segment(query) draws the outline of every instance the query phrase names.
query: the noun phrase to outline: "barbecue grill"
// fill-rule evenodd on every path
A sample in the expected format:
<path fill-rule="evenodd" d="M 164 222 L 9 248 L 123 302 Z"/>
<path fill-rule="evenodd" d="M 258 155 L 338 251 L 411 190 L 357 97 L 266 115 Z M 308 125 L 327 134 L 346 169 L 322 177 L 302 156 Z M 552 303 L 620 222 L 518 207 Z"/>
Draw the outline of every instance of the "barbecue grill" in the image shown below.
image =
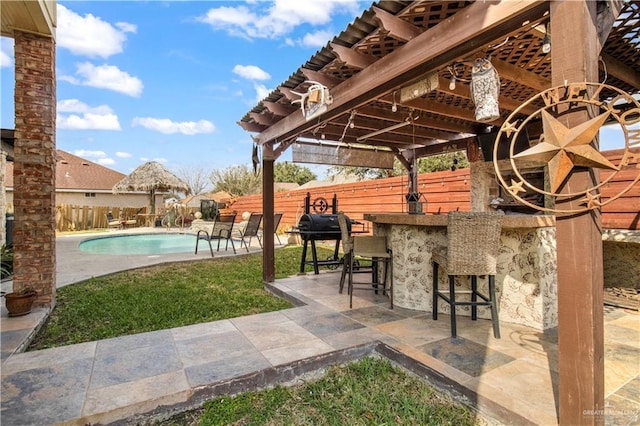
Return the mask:
<path fill-rule="evenodd" d="M 301 217 L 297 227 L 300 233 L 301 238 L 305 240 L 323 240 L 340 239 L 341 235 L 337 214 L 304 214 Z M 349 229 L 351 228 L 351 221 L 347 216 L 346 218 Z"/>
<path fill-rule="evenodd" d="M 337 267 L 342 261 L 339 257 L 339 245 L 341 238 L 341 231 L 339 226 L 337 214 L 314 214 L 308 213 L 302 215 L 297 226 L 297 231 L 303 240 L 303 248 L 300 268 L 300 272 L 304 274 L 305 265 L 312 265 L 314 269 L 315 275 L 319 273 L 318 266 Z M 333 256 L 325 260 L 318 260 L 315 242 L 318 240 L 333 240 L 336 242 Z M 313 257 L 311 261 L 306 261 L 307 249 L 310 243 Z M 349 229 L 351 229 L 351 220 L 347 218 Z"/>

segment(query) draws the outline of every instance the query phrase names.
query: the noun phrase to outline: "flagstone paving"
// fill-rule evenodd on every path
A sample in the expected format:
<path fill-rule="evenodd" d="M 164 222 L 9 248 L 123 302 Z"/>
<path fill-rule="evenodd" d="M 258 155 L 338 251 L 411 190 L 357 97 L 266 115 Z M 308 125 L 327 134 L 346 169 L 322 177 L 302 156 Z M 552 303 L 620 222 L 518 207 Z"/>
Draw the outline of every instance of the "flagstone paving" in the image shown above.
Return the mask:
<path fill-rule="evenodd" d="M 19 349 L 46 316 L 46 310 L 39 309 L 24 317 L 9 318 L 2 306 L 2 387 L 0 421 L 9 425 L 125 423 L 161 413 L 166 406 L 176 409 L 192 407 L 213 396 L 262 387 L 279 382 L 290 383 L 320 371 L 328 365 L 369 355 L 384 356 L 416 373 L 431 383 L 463 397 L 494 423 L 557 425 L 557 337 L 554 329 L 543 333 L 522 326 L 501 323 L 502 340 L 493 338 L 490 321 L 460 318 L 458 338 L 451 340 L 447 315 L 434 322 L 427 313 L 397 307 L 390 311 L 386 297 L 370 292 L 354 293 L 354 309 L 348 309 L 348 294 L 338 294 L 339 271 L 300 275 L 277 281 L 273 290 L 299 300 L 302 305 L 286 310 L 32 352 L 20 353 Z M 606 425 L 637 425 L 640 421 L 640 317 L 636 311 L 605 307 L 605 361 Z"/>

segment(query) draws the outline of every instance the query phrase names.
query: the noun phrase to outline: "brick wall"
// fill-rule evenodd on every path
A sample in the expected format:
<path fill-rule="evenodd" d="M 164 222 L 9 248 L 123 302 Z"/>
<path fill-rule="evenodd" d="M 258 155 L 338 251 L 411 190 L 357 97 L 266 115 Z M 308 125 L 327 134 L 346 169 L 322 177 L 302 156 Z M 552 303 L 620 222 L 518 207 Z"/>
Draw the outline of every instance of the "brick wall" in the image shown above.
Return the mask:
<path fill-rule="evenodd" d="M 16 31 L 14 35 L 15 45 L 15 117 L 14 208 L 15 212 L 14 227 L 14 246 L 15 252 L 13 286 L 16 292 L 27 286 L 35 288 L 38 294 L 36 305 L 52 306 L 55 302 L 55 280 L 56 266 L 55 243 L 55 151 L 56 97 L 55 74 L 55 43 L 52 38 Z"/>

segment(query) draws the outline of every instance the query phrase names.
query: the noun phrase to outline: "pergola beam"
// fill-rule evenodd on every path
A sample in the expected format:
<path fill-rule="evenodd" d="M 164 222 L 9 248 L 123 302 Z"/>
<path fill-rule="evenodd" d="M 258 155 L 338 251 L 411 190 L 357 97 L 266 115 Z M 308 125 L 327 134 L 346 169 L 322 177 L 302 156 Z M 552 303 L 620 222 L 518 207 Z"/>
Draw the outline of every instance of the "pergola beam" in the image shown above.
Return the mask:
<path fill-rule="evenodd" d="M 329 120 L 385 94 L 394 88 L 419 77 L 426 72 L 435 70 L 457 58 L 476 50 L 478 45 L 484 45 L 520 27 L 524 20 L 538 18 L 548 7 L 548 3 L 541 1 L 514 0 L 507 2 L 501 2 L 487 8 L 483 2 L 474 3 L 445 21 L 425 31 L 415 38 L 339 85 L 332 90 L 333 103 L 322 116 L 322 120 Z M 308 123 L 302 115 L 293 114 L 284 118 L 260 134 L 257 139 L 261 145 L 272 140 L 291 137 L 311 127 L 314 123 Z M 433 40 L 443 40 L 434 44 Z"/>
<path fill-rule="evenodd" d="M 360 69 L 364 69 L 374 63 L 377 59 L 376 57 L 364 54 L 359 52 L 354 49 L 339 45 L 335 43 L 330 43 L 331 48 L 338 58 L 339 60 L 343 62 L 349 66 Z"/>
<path fill-rule="evenodd" d="M 266 101 L 262 101 L 262 104 L 272 113 L 278 116 L 287 116 L 295 111 L 301 109 L 292 105 L 273 102 Z"/>
<path fill-rule="evenodd" d="M 301 68 L 302 72 L 306 78 L 308 80 L 317 82 L 331 89 L 335 87 L 343 81 L 326 73 L 311 70 L 306 68 Z"/>
<path fill-rule="evenodd" d="M 383 28 L 393 37 L 400 40 L 407 41 L 414 39 L 422 33 L 420 28 L 405 21 L 400 18 L 372 5 L 372 10 L 374 11 L 375 17 L 380 23 Z"/>

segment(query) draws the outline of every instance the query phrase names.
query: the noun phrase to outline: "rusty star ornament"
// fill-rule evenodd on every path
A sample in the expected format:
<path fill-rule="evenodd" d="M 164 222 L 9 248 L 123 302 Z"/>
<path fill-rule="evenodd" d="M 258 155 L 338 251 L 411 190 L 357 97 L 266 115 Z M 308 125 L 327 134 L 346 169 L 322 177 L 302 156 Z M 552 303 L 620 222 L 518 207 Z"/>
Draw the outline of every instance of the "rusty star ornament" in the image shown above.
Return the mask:
<path fill-rule="evenodd" d="M 550 88 L 535 95 L 513 111 L 500 128 L 494 145 L 493 162 L 497 180 L 502 187 L 510 193 L 514 200 L 533 209 L 558 215 L 577 214 L 601 208 L 613 202 L 629 191 L 640 181 L 640 131 L 635 128 L 640 122 L 640 101 L 630 94 L 616 87 L 602 83 L 590 82 L 577 82 Z M 615 164 L 598 152 L 595 142 L 601 127 L 616 122 L 625 137 L 624 147 L 621 157 Z M 589 188 L 568 192 L 562 190 L 568 178 L 576 168 L 603 169 L 604 179 Z M 541 119 L 543 132 L 536 144 L 519 153 L 514 152 L 520 134 L 527 131 L 527 126 Z M 563 124 L 560 111 L 567 112 L 573 108 L 586 108 L 600 113 L 596 116 L 571 128 Z M 602 199 L 601 191 L 621 170 L 631 176 L 628 184 L 612 195 Z M 526 179 L 526 168 L 537 164 L 546 168 L 544 189 Z M 509 144 L 509 168 L 499 161 L 499 146 Z M 583 203 L 579 206 L 557 208 L 558 202 L 573 199 Z M 531 202 L 529 195 L 545 198 L 544 206 Z M 541 104 L 545 106 L 528 115 L 524 109 Z"/>
<path fill-rule="evenodd" d="M 549 177 L 552 192 L 556 192 L 574 168 L 580 166 L 616 170 L 620 169 L 608 160 L 590 144 L 598 134 L 600 128 L 606 121 L 610 115 L 608 111 L 573 128 L 568 128 L 546 111 L 541 111 L 543 130 L 543 136 L 538 144 L 512 157 L 516 159 L 537 161 L 548 163 Z"/>

